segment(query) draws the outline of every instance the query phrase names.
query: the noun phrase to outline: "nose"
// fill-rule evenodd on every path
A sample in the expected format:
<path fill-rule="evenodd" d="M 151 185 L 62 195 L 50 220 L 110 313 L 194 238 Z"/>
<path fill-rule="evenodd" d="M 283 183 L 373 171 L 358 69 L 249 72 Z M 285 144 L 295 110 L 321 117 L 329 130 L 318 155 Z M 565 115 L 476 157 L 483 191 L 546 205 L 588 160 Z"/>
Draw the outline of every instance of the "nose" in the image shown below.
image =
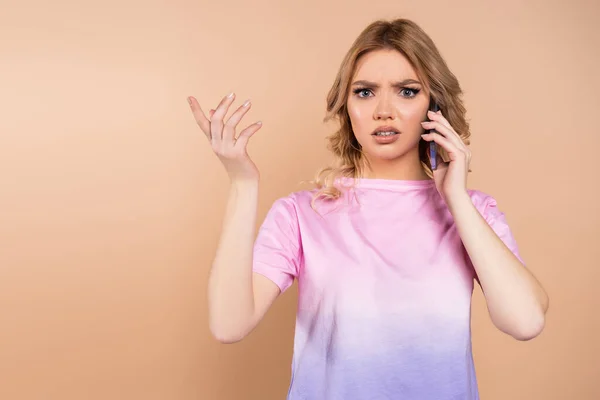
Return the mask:
<path fill-rule="evenodd" d="M 392 103 L 389 99 L 387 95 L 382 95 L 379 100 L 374 111 L 374 117 L 376 120 L 395 119 L 395 111 Z"/>

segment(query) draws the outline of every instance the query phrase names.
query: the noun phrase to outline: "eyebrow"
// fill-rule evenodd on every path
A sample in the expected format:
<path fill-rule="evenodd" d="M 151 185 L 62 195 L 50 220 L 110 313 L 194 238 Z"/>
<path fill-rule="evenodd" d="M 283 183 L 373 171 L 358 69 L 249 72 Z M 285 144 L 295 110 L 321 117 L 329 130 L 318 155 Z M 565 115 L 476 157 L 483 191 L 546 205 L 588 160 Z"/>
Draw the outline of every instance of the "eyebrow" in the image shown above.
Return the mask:
<path fill-rule="evenodd" d="M 359 80 L 352 83 L 352 86 L 366 86 L 368 87 L 379 88 L 380 85 L 376 83 L 365 80 Z M 422 85 L 420 84 L 422 83 L 417 80 L 413 79 L 407 79 L 397 82 L 395 82 L 391 85 L 394 87 L 402 87 L 409 84 L 417 84 Z"/>

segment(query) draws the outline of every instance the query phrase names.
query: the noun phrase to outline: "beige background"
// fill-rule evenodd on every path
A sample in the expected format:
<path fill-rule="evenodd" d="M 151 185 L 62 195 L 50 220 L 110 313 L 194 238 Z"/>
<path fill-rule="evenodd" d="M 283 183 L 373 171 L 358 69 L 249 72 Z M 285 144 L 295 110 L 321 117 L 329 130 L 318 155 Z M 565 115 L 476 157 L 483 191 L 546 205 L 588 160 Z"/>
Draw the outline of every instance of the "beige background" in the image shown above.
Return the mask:
<path fill-rule="evenodd" d="M 206 277 L 219 233 L 227 187 L 227 177 L 190 114 L 185 97 L 194 94 L 207 110 L 234 89 L 240 102 L 250 97 L 254 105 L 245 122 L 264 121 L 264 127 L 255 136 L 249 148 L 262 173 L 260 222 L 273 200 L 294 190 L 329 160 L 323 137 L 333 128 L 322 124 L 326 95 L 343 55 L 358 33 L 375 18 L 407 17 L 415 19 L 434 39 L 462 84 L 472 126 L 473 171 L 469 185 L 493 194 L 507 214 L 527 263 L 549 291 L 551 303 L 545 332 L 533 342 L 516 342 L 492 327 L 479 290 L 474 296 L 473 341 L 482 398 L 487 400 L 600 399 L 600 302 L 598 298 L 600 217 L 598 202 L 600 179 L 597 174 L 600 45 L 599 2 L 585 1 L 314 1 L 137 1 L 2 1 L 0 20 L 0 399 L 164 399 L 284 399 L 290 371 L 296 288 L 284 294 L 250 338 L 236 345 L 219 345 L 209 335 L 206 316 Z"/>

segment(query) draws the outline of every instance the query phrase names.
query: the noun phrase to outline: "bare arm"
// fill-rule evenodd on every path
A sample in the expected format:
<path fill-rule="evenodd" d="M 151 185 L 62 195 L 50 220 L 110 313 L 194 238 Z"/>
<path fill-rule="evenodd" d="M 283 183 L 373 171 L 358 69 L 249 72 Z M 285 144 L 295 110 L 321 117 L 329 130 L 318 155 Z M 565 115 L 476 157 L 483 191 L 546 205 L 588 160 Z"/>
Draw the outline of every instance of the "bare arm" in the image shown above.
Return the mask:
<path fill-rule="evenodd" d="M 196 99 L 192 97 L 187 98 L 197 123 L 210 141 L 213 150 L 223 164 L 229 176 L 231 184 L 222 231 L 215 258 L 210 271 L 208 288 L 209 320 L 210 330 L 216 339 L 224 343 L 232 343 L 241 340 L 257 325 L 281 291 L 277 285 L 261 275 L 252 273 L 253 255 L 257 210 L 259 172 L 247 153 L 246 149 L 249 138 L 263 126 L 260 122 L 250 125 L 236 137 L 235 130 L 240 121 L 250 108 L 250 101 L 245 102 L 224 122 L 225 116 L 235 97 L 233 93 L 221 100 L 215 111 L 211 111 L 208 119 L 204 114 Z"/>
<path fill-rule="evenodd" d="M 241 340 L 258 324 L 280 292 L 278 286 L 262 275 L 252 273 L 252 260 L 258 191 L 258 182 L 250 181 L 246 182 L 232 183 L 230 190 L 222 233 L 215 259 L 210 272 L 208 289 L 209 301 L 209 323 L 212 334 L 221 342 L 230 343 Z"/>
<path fill-rule="evenodd" d="M 452 203 L 450 208 L 455 220 L 461 239 L 472 261 L 485 297 L 491 319 L 497 328 L 519 340 L 529 340 L 540 334 L 545 324 L 545 314 L 548 308 L 548 296 L 543 288 L 534 276 L 505 245 L 476 209 L 467 193 L 459 199 Z"/>
<path fill-rule="evenodd" d="M 473 264 L 485 297 L 491 319 L 497 328 L 519 340 L 527 340 L 536 337 L 544 329 L 545 317 L 549 302 L 547 294 L 539 282 L 511 251 L 475 207 L 466 188 L 466 183 L 471 154 L 462 138 L 452 127 L 441 111 L 435 112 L 429 111 L 427 115 L 432 121 L 421 122 L 424 128 L 434 129 L 434 133 L 422 134 L 424 140 L 437 143 L 448 152 L 450 162 L 442 162 L 433 172 L 436 186 L 445 200 L 454 218 L 459 235 Z"/>

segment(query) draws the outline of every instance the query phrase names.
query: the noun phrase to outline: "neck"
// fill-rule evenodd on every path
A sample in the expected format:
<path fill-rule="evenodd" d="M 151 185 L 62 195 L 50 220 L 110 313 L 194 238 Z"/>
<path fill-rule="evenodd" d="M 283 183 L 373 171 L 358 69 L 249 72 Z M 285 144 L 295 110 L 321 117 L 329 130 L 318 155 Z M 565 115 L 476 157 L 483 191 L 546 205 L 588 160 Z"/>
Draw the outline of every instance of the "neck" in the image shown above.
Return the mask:
<path fill-rule="evenodd" d="M 418 151 L 414 151 L 394 159 L 368 158 L 369 163 L 364 163 L 362 177 L 370 179 L 407 180 L 429 180 L 430 178 L 426 173 L 421 164 Z"/>

